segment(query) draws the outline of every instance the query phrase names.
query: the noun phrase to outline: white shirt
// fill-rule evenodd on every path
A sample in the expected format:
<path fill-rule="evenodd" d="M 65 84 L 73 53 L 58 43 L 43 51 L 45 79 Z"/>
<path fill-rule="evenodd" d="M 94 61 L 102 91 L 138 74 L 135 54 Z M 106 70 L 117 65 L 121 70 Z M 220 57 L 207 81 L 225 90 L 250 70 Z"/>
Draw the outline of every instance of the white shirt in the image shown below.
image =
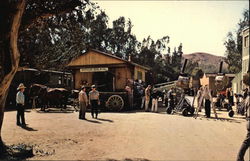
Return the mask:
<path fill-rule="evenodd" d="M 79 102 L 85 102 L 87 105 L 88 101 L 87 95 L 85 91 L 81 90 L 79 93 L 79 98 L 78 96 Z"/>
<path fill-rule="evenodd" d="M 19 91 L 16 96 L 16 103 L 19 104 L 20 104 L 24 105 L 25 101 L 25 97 L 23 93 L 24 92 Z"/>

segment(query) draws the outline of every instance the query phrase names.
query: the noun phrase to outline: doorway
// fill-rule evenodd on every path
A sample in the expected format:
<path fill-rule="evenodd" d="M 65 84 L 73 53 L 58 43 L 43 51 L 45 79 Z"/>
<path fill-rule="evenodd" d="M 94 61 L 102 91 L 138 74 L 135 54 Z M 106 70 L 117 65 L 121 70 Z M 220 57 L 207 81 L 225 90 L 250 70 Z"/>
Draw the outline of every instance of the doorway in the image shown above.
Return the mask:
<path fill-rule="evenodd" d="M 114 74 L 111 74 L 113 73 L 106 71 L 108 72 L 95 72 L 94 71 L 92 80 L 93 84 L 97 85 L 98 91 L 109 92 L 114 90 L 113 84 Z"/>

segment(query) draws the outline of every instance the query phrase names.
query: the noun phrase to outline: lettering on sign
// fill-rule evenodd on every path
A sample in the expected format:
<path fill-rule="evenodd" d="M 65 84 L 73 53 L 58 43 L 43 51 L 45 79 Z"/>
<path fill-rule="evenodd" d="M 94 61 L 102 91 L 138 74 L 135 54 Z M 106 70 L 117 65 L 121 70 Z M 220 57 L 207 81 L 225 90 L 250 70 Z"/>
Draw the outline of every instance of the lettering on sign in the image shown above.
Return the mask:
<path fill-rule="evenodd" d="M 108 71 L 108 68 L 106 67 L 102 68 L 82 68 L 81 67 L 80 72 L 103 72 Z"/>

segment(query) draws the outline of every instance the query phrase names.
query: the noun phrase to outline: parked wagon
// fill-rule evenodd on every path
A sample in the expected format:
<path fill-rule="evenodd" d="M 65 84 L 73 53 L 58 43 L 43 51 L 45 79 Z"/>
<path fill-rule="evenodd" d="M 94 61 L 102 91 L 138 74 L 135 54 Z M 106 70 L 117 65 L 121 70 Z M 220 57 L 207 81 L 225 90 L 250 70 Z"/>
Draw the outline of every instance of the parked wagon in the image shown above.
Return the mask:
<path fill-rule="evenodd" d="M 13 80 L 10 86 L 9 91 L 6 102 L 6 105 L 7 109 L 16 107 L 15 106 L 15 101 L 17 90 L 16 91 L 17 86 L 21 83 L 25 83 L 23 84 L 28 88 L 25 90 L 26 100 L 26 104 L 31 107 L 32 105 L 32 100 L 29 100 L 29 88 L 33 83 L 42 84 L 51 87 L 58 87 L 62 88 L 71 89 L 72 87 L 73 80 L 72 79 L 72 74 L 68 72 L 57 71 L 49 70 L 40 70 L 32 68 L 27 68 L 21 67 L 17 72 L 15 75 Z"/>
<path fill-rule="evenodd" d="M 132 62 L 133 61 L 123 59 L 111 54 L 92 49 L 84 53 L 80 56 L 72 60 L 67 66 L 73 73 L 74 85 L 74 89 L 80 89 L 82 85 L 89 86 L 93 84 L 97 85 L 97 89 L 100 93 L 101 105 L 102 110 L 115 111 L 119 111 L 127 109 L 135 109 L 134 104 L 134 93 L 133 89 L 135 89 L 135 80 L 140 80 L 145 82 L 145 73 L 150 69 L 146 67 Z M 131 90 L 125 90 L 126 85 Z"/>

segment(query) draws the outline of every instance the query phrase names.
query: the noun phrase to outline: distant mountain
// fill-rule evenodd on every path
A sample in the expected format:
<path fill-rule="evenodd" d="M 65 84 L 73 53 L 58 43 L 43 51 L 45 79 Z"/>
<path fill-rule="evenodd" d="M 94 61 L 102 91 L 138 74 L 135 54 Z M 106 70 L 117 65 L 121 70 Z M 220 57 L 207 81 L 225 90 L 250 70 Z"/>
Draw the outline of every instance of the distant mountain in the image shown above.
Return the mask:
<path fill-rule="evenodd" d="M 218 73 L 219 71 L 219 66 L 221 61 L 223 61 L 223 67 L 222 72 L 228 72 L 227 67 L 228 69 L 228 65 L 225 61 L 226 58 L 221 56 L 217 56 L 212 54 L 201 52 L 195 52 L 197 53 L 186 54 L 182 55 L 183 60 L 184 62 L 184 59 L 192 60 L 190 61 L 194 62 L 198 62 L 200 67 L 201 67 L 204 72 L 209 73 Z"/>

